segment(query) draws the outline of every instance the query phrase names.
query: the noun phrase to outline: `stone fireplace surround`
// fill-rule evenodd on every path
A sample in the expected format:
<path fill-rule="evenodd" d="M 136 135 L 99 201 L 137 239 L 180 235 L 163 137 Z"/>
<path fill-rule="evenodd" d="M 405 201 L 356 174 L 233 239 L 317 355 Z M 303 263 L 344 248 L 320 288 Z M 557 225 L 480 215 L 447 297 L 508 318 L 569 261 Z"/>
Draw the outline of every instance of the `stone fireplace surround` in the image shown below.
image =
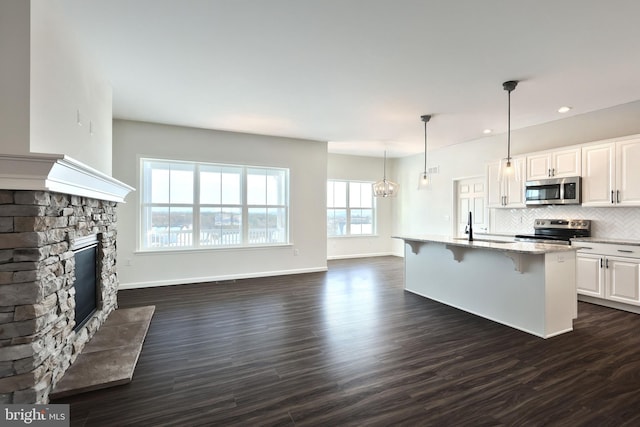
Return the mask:
<path fill-rule="evenodd" d="M 133 188 L 65 156 L 47 155 L 30 156 L 0 156 L 0 403 L 48 403 L 50 392 L 117 305 L 118 282 L 116 265 L 117 205 Z M 74 333 L 74 255 L 72 248 L 75 240 L 96 234 L 98 241 L 98 309 L 82 328 Z"/>

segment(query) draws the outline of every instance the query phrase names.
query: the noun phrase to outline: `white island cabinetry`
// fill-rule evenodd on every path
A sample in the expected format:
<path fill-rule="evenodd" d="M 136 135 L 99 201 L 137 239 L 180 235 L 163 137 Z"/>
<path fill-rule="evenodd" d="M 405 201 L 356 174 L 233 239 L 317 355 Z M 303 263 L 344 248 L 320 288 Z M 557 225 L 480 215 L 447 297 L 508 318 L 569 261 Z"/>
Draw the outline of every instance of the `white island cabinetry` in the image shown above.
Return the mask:
<path fill-rule="evenodd" d="M 468 241 L 442 236 L 395 236 L 405 241 L 405 290 L 466 311 L 546 339 L 573 330 L 573 319 L 577 317 L 575 248 L 569 246 L 540 244 L 521 242 L 504 242 Z"/>

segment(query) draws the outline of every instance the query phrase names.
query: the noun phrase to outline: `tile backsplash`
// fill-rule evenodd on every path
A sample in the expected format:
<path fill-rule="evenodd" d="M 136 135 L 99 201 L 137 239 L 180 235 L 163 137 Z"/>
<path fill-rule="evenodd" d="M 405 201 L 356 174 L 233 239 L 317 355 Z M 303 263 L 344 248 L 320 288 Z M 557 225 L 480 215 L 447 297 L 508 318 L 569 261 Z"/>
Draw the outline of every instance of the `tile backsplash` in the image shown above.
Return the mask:
<path fill-rule="evenodd" d="M 550 218 L 567 219 L 587 219 L 592 220 L 592 229 L 591 233 L 593 237 L 627 240 L 640 240 L 640 207 L 599 208 L 576 206 L 553 206 L 517 209 L 491 209 L 491 232 L 513 234 L 524 233 L 528 234 L 533 233 L 534 220 L 539 218 L 544 219 Z"/>

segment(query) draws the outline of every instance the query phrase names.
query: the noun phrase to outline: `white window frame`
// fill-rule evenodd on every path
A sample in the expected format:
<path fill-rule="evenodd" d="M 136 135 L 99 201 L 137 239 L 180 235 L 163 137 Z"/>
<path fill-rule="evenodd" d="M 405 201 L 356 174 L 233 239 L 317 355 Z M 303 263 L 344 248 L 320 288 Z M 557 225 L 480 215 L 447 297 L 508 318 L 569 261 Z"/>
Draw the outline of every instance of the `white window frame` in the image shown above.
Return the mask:
<path fill-rule="evenodd" d="M 357 180 L 334 179 L 330 179 L 326 182 L 328 187 L 331 183 L 346 183 L 346 206 L 342 207 L 329 206 L 330 202 L 327 198 L 327 207 L 326 205 L 327 219 L 329 210 L 335 210 L 342 209 L 346 210 L 346 217 L 345 232 L 342 234 L 330 234 L 330 228 L 327 223 L 327 238 L 347 238 L 368 237 L 377 236 L 377 217 L 376 200 L 371 190 L 371 208 L 358 206 L 353 208 L 350 204 L 350 183 L 356 183 L 365 186 L 372 186 L 374 182 Z M 371 233 L 363 233 L 353 234 L 351 231 L 351 223 L 352 211 L 359 209 L 371 209 L 372 227 Z"/>
<path fill-rule="evenodd" d="M 211 163 L 144 157 L 139 159 L 140 171 L 139 176 L 140 182 L 137 243 L 138 251 L 143 252 L 163 252 L 193 250 L 209 250 L 249 248 L 290 245 L 290 203 L 289 199 L 290 191 L 290 173 L 288 168 L 270 167 L 264 166 Z M 169 165 L 193 166 L 193 198 L 192 203 L 160 203 L 146 202 L 145 198 L 150 190 L 150 184 L 145 176 L 145 162 L 165 163 Z M 182 208 L 186 207 L 192 209 L 192 230 L 189 244 L 162 245 L 154 247 L 148 245 L 148 229 L 145 218 L 148 209 L 154 207 L 173 207 Z M 240 176 L 240 203 L 200 203 L 200 171 L 202 167 L 216 167 L 232 169 L 238 169 Z M 236 243 L 218 244 L 201 244 L 202 239 L 200 223 L 201 212 L 202 208 L 234 208 L 240 210 L 242 219 L 239 230 L 239 235 Z M 249 204 L 247 200 L 248 170 L 261 170 L 282 173 L 284 177 L 282 203 L 265 202 L 264 204 Z M 249 233 L 249 209 L 279 209 L 284 212 L 282 236 L 278 241 L 256 241 L 252 242 Z M 169 239 L 171 242 L 171 233 L 169 229 Z"/>

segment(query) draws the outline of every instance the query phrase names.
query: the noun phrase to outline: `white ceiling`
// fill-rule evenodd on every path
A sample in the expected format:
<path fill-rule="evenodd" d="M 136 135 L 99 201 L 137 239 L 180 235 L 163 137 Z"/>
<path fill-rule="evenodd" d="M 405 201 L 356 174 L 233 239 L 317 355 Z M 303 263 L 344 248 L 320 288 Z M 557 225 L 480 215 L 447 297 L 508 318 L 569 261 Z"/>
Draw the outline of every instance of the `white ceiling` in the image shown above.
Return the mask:
<path fill-rule="evenodd" d="M 640 99 L 640 0 L 547 0 L 525 1 L 502 0 L 60 0 L 65 16 L 113 86 L 114 117 L 172 124 L 329 141 L 329 152 L 380 156 L 385 148 L 392 157 L 422 152 L 425 139 L 420 115 L 433 114 L 428 126 L 429 149 L 482 138 L 485 127 L 502 134 L 507 129 L 507 93 L 501 83 L 512 79 L 521 81 L 512 95 L 512 130 Z M 574 107 L 562 116 L 556 110 L 564 104 Z"/>

